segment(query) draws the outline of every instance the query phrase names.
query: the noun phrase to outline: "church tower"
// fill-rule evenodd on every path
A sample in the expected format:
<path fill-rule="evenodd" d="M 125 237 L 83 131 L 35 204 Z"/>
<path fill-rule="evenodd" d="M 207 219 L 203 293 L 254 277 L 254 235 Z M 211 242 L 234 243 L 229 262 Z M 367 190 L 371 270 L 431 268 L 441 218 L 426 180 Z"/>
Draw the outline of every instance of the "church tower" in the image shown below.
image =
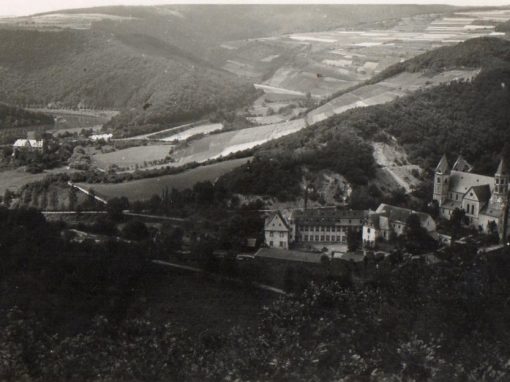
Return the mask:
<path fill-rule="evenodd" d="M 506 161 L 502 158 L 499 164 L 496 172 L 494 176 L 494 190 L 491 196 L 490 204 L 495 208 L 502 208 L 506 201 L 508 196 L 509 174 L 508 168 L 506 164 Z"/>
<path fill-rule="evenodd" d="M 438 165 L 435 170 L 434 185 L 433 199 L 437 201 L 440 207 L 444 203 L 447 198 L 449 188 L 450 174 L 450 167 L 446 155 L 443 155 Z"/>

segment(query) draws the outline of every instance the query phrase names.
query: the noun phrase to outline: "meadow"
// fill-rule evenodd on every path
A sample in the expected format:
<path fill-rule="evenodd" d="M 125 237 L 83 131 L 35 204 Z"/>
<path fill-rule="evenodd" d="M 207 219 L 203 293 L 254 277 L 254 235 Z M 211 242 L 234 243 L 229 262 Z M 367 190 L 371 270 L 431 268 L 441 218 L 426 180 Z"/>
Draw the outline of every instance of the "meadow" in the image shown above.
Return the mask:
<path fill-rule="evenodd" d="M 191 187 L 198 182 L 209 181 L 214 182 L 217 178 L 247 162 L 250 158 L 241 158 L 212 164 L 199 167 L 176 174 L 144 179 L 121 183 L 107 184 L 98 184 L 78 183 L 78 185 L 86 189 L 92 188 L 99 195 L 108 199 L 125 196 L 130 200 L 146 200 L 155 194 L 161 194 L 161 191 L 166 188 L 170 189 L 174 188 L 178 190 L 183 190 Z"/>
<path fill-rule="evenodd" d="M 158 160 L 161 160 L 168 156 L 172 145 L 164 144 L 154 145 L 138 146 L 107 153 L 100 153 L 92 156 L 92 163 L 100 169 L 107 170 L 110 166 L 115 165 L 124 168 L 130 168 L 134 170 L 134 166 L 140 166 L 147 162 Z"/>

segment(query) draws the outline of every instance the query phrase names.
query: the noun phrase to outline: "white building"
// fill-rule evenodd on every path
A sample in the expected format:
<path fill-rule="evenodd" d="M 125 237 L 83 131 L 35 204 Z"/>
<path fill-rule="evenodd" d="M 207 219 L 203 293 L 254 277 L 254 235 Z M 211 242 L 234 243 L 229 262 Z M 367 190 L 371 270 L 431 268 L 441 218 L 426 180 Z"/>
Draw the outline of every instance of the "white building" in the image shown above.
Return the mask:
<path fill-rule="evenodd" d="M 265 238 L 265 242 L 269 247 L 276 248 L 288 249 L 291 235 L 291 228 L 289 224 L 279 211 L 274 214 L 268 217 L 265 222 L 264 234 Z"/>
<path fill-rule="evenodd" d="M 421 227 L 425 229 L 431 234 L 436 231 L 436 224 L 433 218 L 428 213 L 418 212 L 404 208 L 389 205 L 382 203 L 375 212 L 370 212 L 367 220 L 363 226 L 362 240 L 365 247 L 373 247 L 378 239 L 387 241 L 394 237 L 398 237 L 404 233 L 407 225 L 408 218 L 413 214 L 418 216 Z"/>
<path fill-rule="evenodd" d="M 17 152 L 24 151 L 28 151 L 32 152 L 36 151 L 43 152 L 44 150 L 44 140 L 30 139 L 18 139 L 14 142 L 13 147 L 13 154 L 11 155 L 15 156 Z"/>
<path fill-rule="evenodd" d="M 110 134 L 95 134 L 90 136 L 90 140 L 95 141 L 103 140 L 106 142 L 110 141 L 112 139 L 113 135 L 114 134 L 108 133 Z"/>

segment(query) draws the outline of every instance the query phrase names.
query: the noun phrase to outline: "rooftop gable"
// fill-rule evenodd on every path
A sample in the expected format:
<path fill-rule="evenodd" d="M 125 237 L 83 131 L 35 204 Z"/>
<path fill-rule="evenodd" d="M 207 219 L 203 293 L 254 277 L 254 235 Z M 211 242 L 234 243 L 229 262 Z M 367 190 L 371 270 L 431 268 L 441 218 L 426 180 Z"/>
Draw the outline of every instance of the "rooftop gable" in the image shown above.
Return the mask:
<path fill-rule="evenodd" d="M 435 170 L 438 173 L 445 174 L 449 172 L 450 171 L 450 167 L 447 159 L 445 154 L 443 154 Z"/>

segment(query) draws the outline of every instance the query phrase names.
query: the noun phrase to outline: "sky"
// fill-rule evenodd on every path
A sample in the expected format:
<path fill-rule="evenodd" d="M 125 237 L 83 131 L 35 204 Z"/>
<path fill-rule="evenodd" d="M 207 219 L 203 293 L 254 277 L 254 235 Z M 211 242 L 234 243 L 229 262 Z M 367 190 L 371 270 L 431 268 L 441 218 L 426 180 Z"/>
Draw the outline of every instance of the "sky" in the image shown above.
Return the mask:
<path fill-rule="evenodd" d="M 63 9 L 111 5 L 148 5 L 178 3 L 274 3 L 310 3 L 323 4 L 327 3 L 350 4 L 364 4 L 368 3 L 379 4 L 388 4 L 392 3 L 403 4 L 440 4 L 463 5 L 478 6 L 501 5 L 510 5 L 510 0 L 361 0 L 322 0 L 318 1 L 310 0 L 238 0 L 234 1 L 208 0 L 182 0 L 178 1 L 150 0 L 0 0 L 0 15 L 5 16 L 17 16 Z"/>

